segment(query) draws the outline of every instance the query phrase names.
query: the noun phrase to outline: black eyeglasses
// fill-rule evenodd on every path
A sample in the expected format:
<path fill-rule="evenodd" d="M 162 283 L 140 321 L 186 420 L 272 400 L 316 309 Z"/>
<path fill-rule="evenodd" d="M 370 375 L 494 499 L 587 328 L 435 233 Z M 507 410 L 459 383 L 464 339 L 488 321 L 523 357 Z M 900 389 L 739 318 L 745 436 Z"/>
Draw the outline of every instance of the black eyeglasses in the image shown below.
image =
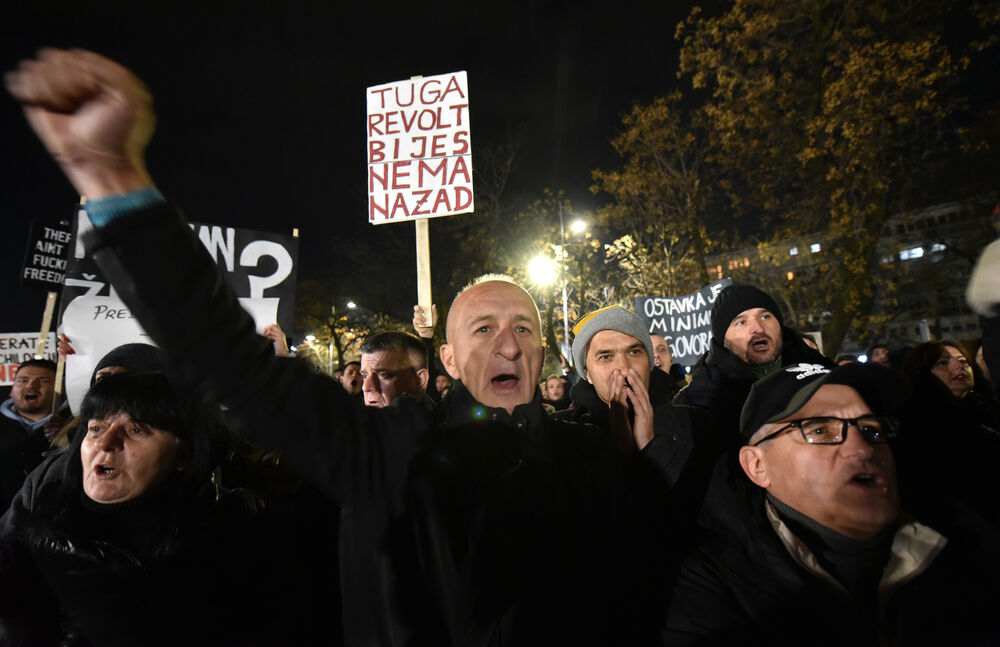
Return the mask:
<path fill-rule="evenodd" d="M 884 443 L 895 438 L 897 425 L 894 419 L 878 416 L 870 415 L 851 419 L 847 419 L 835 417 L 817 417 L 791 421 L 783 427 L 753 444 L 757 446 L 791 429 L 797 429 L 807 443 L 818 445 L 835 445 L 845 442 L 849 425 L 855 426 L 866 440 L 871 444 Z"/>

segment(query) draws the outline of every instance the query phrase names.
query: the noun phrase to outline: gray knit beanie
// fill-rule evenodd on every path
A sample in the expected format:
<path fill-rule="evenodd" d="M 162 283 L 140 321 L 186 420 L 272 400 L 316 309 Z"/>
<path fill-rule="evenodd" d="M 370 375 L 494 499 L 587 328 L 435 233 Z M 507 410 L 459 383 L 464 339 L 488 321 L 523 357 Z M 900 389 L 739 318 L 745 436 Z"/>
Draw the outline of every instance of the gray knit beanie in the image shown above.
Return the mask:
<path fill-rule="evenodd" d="M 572 353 L 576 369 L 582 377 L 586 377 L 586 359 L 589 342 L 595 334 L 603 330 L 614 330 L 631 336 L 642 342 L 647 352 L 650 371 L 652 371 L 654 354 L 650 334 L 643 320 L 636 314 L 620 306 L 610 306 L 590 313 L 581 318 L 574 327 L 575 337 L 572 346 Z"/>

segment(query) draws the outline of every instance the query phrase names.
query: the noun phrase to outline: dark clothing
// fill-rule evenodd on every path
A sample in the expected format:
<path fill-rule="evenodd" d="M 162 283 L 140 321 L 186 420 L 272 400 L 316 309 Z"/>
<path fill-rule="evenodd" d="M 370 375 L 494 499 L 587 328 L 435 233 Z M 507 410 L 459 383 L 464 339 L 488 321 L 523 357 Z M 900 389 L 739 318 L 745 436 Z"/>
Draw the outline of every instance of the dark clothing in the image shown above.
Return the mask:
<path fill-rule="evenodd" d="M 478 404 L 460 382 L 432 413 L 415 400 L 400 398 L 384 409 L 359 407 L 336 382 L 311 370 L 305 362 L 275 358 L 184 221 L 169 206 L 159 205 L 120 217 L 94 233 L 88 244 L 133 314 L 176 366 L 175 371 L 187 388 L 225 405 L 236 428 L 256 443 L 281 450 L 284 460 L 342 509 L 340 544 L 346 644 L 355 645 L 492 645 L 611 644 L 621 624 L 630 571 L 622 499 L 627 497 L 625 458 L 612 450 L 606 436 L 596 428 L 553 420 L 544 414 L 539 396 L 510 413 Z"/>
<path fill-rule="evenodd" d="M 893 545 L 895 556 L 887 565 L 878 592 L 864 596 L 881 603 L 865 603 L 848 595 L 843 585 L 826 573 L 818 573 L 794 558 L 778 532 L 782 532 L 791 547 L 808 552 L 776 514 L 768 516 L 762 490 L 722 467 L 730 464 L 722 460 L 710 496 L 715 498 L 714 515 L 703 520 L 710 535 L 685 563 L 672 596 L 663 634 L 664 645 L 861 645 L 996 644 L 1000 637 L 1000 623 L 992 609 L 1000 589 L 996 530 L 974 516 L 951 516 L 950 525 L 940 526 L 947 543 L 928 527 L 905 519 L 897 531 Z"/>
<path fill-rule="evenodd" d="M 174 479 L 135 499 L 114 505 L 99 505 L 83 495 L 78 484 L 70 501 L 63 489 L 67 461 L 80 461 L 80 455 L 69 448 L 49 457 L 33 472 L 0 522 L 0 645 L 82 645 L 273 644 L 281 636 L 288 636 L 288 614 L 278 608 L 286 599 L 269 602 L 267 596 L 275 587 L 286 588 L 277 577 L 271 551 L 277 548 L 259 523 L 256 500 L 243 493 L 222 491 L 207 476 L 202 489 L 194 496 L 180 496 Z"/>
<path fill-rule="evenodd" d="M 739 428 L 740 413 L 752 386 L 758 378 L 750 366 L 712 337 L 709 352 L 702 356 L 692 369 L 690 383 L 678 393 L 674 400 L 675 404 L 700 407 L 711 412 L 715 420 L 715 426 L 734 447 L 741 443 Z M 833 362 L 803 342 L 798 333 L 782 325 L 782 347 L 780 362 L 781 367 L 802 363 L 818 364 L 830 368 L 836 366 Z"/>
<path fill-rule="evenodd" d="M 672 542 L 681 547 L 693 536 L 694 525 L 709 482 L 715 457 L 725 449 L 718 441 L 718 434 L 712 427 L 712 419 L 708 413 L 698 408 L 672 404 L 669 375 L 653 368 L 650 378 L 649 392 L 654 418 L 654 437 L 643 450 L 648 464 L 655 468 L 659 482 L 655 485 L 665 517 L 669 522 L 668 532 Z M 558 418 L 596 425 L 610 434 L 610 408 L 601 400 L 592 384 L 586 380 L 581 380 L 572 388 L 573 408 L 557 414 Z"/>
<path fill-rule="evenodd" d="M 963 399 L 957 399 L 930 371 L 925 371 L 910 385 L 911 393 L 895 413 L 900 420 L 899 438 L 893 444 L 903 503 L 918 516 L 925 506 L 939 506 L 942 502 L 961 501 L 991 522 L 1000 524 L 1000 435 L 1000 417 L 991 391 L 972 390 Z"/>
<path fill-rule="evenodd" d="M 41 462 L 43 453 L 50 447 L 41 427 L 35 430 L 28 428 L 19 421 L 0 414 L 0 515 L 7 509 L 11 501 L 23 484 L 27 475 Z"/>
<path fill-rule="evenodd" d="M 546 398 L 542 400 L 543 404 L 551 406 L 556 411 L 562 411 L 570 408 L 572 404 L 572 401 L 567 395 L 557 400 L 550 400 Z"/>

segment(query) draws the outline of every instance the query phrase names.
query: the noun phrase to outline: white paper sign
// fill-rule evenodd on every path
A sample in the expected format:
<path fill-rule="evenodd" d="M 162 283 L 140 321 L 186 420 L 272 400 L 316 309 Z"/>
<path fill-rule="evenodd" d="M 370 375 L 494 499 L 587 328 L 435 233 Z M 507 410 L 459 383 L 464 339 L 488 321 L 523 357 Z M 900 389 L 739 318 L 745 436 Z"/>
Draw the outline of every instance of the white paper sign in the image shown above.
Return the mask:
<path fill-rule="evenodd" d="M 474 210 L 467 74 L 463 72 L 425 77 L 367 88 L 367 139 L 369 223 L 380 224 L 465 213 Z"/>

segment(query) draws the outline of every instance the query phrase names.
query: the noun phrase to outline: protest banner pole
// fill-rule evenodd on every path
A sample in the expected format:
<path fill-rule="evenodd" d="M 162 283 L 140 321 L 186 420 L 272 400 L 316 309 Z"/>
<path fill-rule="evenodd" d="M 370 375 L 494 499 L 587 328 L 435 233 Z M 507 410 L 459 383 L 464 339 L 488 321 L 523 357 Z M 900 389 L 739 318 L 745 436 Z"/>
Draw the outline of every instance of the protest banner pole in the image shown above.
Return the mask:
<path fill-rule="evenodd" d="M 50 290 L 47 295 L 45 310 L 35 354 L 40 359 L 44 354 L 56 301 L 57 293 Z"/>
<path fill-rule="evenodd" d="M 432 322 L 432 294 L 428 219 L 415 219 L 416 245 L 417 295 L 417 303 L 421 306 L 428 322 Z"/>
<path fill-rule="evenodd" d="M 57 369 L 55 378 L 52 411 L 53 415 L 58 411 L 62 404 L 63 384 L 63 380 L 65 368 L 65 356 L 59 353 L 57 361 Z"/>
<path fill-rule="evenodd" d="M 417 304 L 423 309 L 428 323 L 433 324 L 432 309 L 432 291 L 430 261 L 429 232 L 428 219 L 424 218 L 415 220 L 416 269 L 417 279 Z M 423 75 L 410 76 L 411 82 L 422 79 Z"/>

